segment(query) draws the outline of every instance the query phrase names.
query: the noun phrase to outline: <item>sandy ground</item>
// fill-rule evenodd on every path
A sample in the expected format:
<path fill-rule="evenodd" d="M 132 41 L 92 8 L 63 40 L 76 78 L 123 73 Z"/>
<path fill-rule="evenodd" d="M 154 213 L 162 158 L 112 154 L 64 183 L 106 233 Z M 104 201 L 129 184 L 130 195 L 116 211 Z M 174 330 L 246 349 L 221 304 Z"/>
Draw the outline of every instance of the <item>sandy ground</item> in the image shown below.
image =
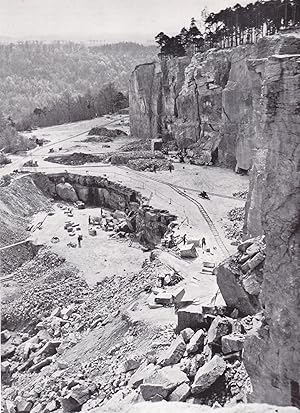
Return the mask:
<path fill-rule="evenodd" d="M 97 228 L 97 236 L 92 236 L 88 234 L 88 219 L 89 215 L 100 216 L 100 208 L 87 208 L 83 210 L 73 209 L 73 218 L 68 217 L 61 208 L 56 205 L 54 207 L 54 215 L 47 217 L 40 230 L 36 230 L 31 237 L 33 242 L 38 245 L 42 244 L 51 246 L 52 250 L 79 268 L 88 284 L 92 285 L 106 277 L 110 277 L 116 274 L 124 276 L 139 271 L 143 262 L 146 257 L 142 250 L 133 246 L 129 248 L 128 241 L 112 239 L 109 236 L 110 232 L 106 232 Z M 76 231 L 77 234 L 81 233 L 83 237 L 81 248 L 78 247 L 77 235 L 71 237 L 64 227 L 65 223 L 70 220 L 79 225 L 81 231 Z M 35 224 L 42 220 L 46 214 L 38 214 L 34 219 Z M 59 243 L 51 243 L 52 237 L 59 237 Z M 76 244 L 76 248 L 68 247 L 69 242 Z"/>

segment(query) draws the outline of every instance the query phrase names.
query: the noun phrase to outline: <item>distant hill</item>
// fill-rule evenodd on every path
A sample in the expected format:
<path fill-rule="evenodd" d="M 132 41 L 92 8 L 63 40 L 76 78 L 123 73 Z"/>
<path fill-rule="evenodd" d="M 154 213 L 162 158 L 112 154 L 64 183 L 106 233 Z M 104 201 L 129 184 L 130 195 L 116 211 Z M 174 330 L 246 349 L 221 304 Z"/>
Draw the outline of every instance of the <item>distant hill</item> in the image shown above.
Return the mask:
<path fill-rule="evenodd" d="M 53 104 L 65 94 L 73 96 L 83 95 L 87 93 L 96 94 L 106 83 L 113 82 L 117 90 L 127 94 L 129 76 L 135 66 L 146 61 L 151 61 L 155 59 L 157 52 L 157 48 L 153 46 L 145 46 L 134 43 L 120 43 L 90 46 L 72 42 L 54 42 L 50 43 L 36 42 L 22 42 L 15 44 L 0 44 L 0 111 L 9 116 L 15 121 L 20 121 L 37 107 L 46 107 Z"/>

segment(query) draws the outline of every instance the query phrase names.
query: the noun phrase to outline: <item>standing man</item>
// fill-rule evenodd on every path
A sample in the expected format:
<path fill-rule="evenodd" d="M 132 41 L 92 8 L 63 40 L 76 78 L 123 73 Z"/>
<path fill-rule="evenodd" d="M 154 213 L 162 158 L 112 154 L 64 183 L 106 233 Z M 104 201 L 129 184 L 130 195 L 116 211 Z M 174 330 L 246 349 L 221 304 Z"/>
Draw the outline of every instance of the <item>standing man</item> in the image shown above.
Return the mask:
<path fill-rule="evenodd" d="M 182 239 L 183 241 L 184 246 L 186 243 L 186 238 L 187 234 L 184 234 Z"/>
<path fill-rule="evenodd" d="M 168 164 L 168 168 L 170 172 L 171 173 L 173 169 L 173 164 L 171 160 L 170 160 Z"/>
<path fill-rule="evenodd" d="M 78 236 L 78 247 L 81 248 L 81 242 L 83 238 L 83 237 L 80 233 Z"/>
<path fill-rule="evenodd" d="M 206 248 L 206 242 L 205 237 L 203 237 L 201 242 L 201 246 L 203 250 L 205 246 Z"/>

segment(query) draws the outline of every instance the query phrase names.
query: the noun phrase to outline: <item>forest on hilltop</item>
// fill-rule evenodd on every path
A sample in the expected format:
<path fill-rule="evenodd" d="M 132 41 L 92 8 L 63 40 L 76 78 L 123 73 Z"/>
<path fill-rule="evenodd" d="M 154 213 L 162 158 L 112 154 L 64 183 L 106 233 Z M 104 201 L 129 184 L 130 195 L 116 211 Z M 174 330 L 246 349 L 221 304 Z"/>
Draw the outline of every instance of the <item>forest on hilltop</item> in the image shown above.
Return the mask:
<path fill-rule="evenodd" d="M 160 57 L 169 56 L 183 56 L 187 54 L 191 55 L 198 52 L 202 52 L 214 47 L 220 48 L 233 47 L 244 44 L 250 44 L 255 43 L 263 36 L 273 35 L 285 30 L 299 28 L 300 26 L 300 0 L 260 0 L 253 3 L 249 3 L 243 7 L 238 3 L 232 7 L 228 7 L 217 12 L 208 14 L 204 9 L 202 15 L 204 22 L 204 30 L 200 31 L 194 18 L 191 19 L 191 23 L 189 29 L 183 27 L 180 32 L 175 36 L 170 37 L 163 32 L 161 32 L 154 38 L 160 47 Z"/>
<path fill-rule="evenodd" d="M 124 106 L 127 93 L 129 77 L 135 66 L 146 61 L 153 61 L 157 54 L 157 48 L 153 46 L 145 46 L 128 42 L 106 45 L 92 46 L 71 42 L 64 42 L 58 41 L 50 43 L 36 42 L 22 42 L 7 44 L 0 44 L 0 110 L 10 121 L 12 126 L 16 125 L 22 130 L 34 125 L 43 126 L 88 118 L 117 109 Z"/>

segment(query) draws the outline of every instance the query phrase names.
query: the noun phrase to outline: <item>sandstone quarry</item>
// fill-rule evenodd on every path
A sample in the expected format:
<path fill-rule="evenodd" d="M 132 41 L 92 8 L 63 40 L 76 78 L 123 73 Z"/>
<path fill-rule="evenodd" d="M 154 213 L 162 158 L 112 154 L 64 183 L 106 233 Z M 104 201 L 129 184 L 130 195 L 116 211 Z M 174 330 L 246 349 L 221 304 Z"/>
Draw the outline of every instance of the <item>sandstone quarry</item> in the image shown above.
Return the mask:
<path fill-rule="evenodd" d="M 148 95 L 148 102 L 159 101 L 160 105 L 151 111 L 152 128 L 143 128 L 142 138 L 153 138 L 160 134 L 166 140 L 173 137 L 181 148 L 188 146 L 207 160 L 207 153 L 210 160 L 231 168 L 250 171 L 250 185 L 244 225 L 244 238 L 265 236 L 266 245 L 263 254 L 257 250 L 252 256 L 253 266 L 260 265 L 254 272 L 247 265 L 243 253 L 238 257 L 232 258 L 218 267 L 217 272 L 219 286 L 227 304 L 239 309 L 243 314 L 253 314 L 262 310 L 263 318 L 246 340 L 244 358 L 253 386 L 252 401 L 275 403 L 279 405 L 297 405 L 299 398 L 299 329 L 295 328 L 299 319 L 299 281 L 297 273 L 297 257 L 299 253 L 299 162 L 299 86 L 300 72 L 299 39 L 291 36 L 263 38 L 255 45 L 237 47 L 231 50 L 213 50 L 193 56 L 190 62 L 185 57 L 154 63 L 156 87 L 152 88 L 152 78 L 141 65 L 133 72 L 131 82 L 131 100 L 133 104 L 130 115 L 134 133 L 139 133 L 135 128 L 136 119 L 148 121 L 147 106 L 142 106 L 141 90 L 138 79 L 143 78 L 143 93 Z M 184 79 L 181 73 L 185 67 Z"/>

